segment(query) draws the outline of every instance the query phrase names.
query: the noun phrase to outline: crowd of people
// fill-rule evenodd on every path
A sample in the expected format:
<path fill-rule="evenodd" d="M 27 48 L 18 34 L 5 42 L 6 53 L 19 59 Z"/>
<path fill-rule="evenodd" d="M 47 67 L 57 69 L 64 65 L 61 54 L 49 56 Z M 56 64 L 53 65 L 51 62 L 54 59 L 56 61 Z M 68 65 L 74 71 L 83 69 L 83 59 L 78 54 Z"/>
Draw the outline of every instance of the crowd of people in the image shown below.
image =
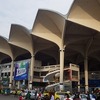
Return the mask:
<path fill-rule="evenodd" d="M 83 100 L 80 98 L 83 98 L 81 97 L 85 95 L 87 100 L 100 100 L 100 90 L 99 89 L 95 89 L 97 90 L 90 92 L 92 93 L 89 92 L 85 93 L 81 93 L 77 92 L 72 94 L 73 93 L 68 94 L 70 93 L 66 93 L 63 95 L 64 96 L 59 99 L 56 100 Z M 1 89 L 0 92 L 2 94 L 12 94 L 15 96 L 13 97 L 18 97 L 18 100 L 31 100 L 31 94 L 30 90 L 26 89 L 21 89 L 23 90 L 16 89 L 12 90 L 12 91 L 11 93 L 9 89 Z M 42 89 L 38 89 L 34 88 L 33 90 L 35 91 L 35 95 L 34 93 L 35 97 L 34 99 L 37 100 L 55 100 L 55 92 L 57 91 L 47 91 Z M 26 93 L 25 95 L 25 91 L 27 91 Z"/>

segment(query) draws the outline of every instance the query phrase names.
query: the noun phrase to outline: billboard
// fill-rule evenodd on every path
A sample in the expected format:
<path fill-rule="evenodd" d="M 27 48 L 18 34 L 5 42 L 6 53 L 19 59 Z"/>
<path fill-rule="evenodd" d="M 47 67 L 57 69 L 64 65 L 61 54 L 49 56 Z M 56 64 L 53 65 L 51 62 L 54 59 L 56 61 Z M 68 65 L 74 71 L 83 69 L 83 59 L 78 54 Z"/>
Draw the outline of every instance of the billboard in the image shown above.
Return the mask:
<path fill-rule="evenodd" d="M 15 69 L 14 76 L 14 80 L 28 80 L 28 74 L 29 62 L 27 61 L 23 61 L 15 63 Z"/>

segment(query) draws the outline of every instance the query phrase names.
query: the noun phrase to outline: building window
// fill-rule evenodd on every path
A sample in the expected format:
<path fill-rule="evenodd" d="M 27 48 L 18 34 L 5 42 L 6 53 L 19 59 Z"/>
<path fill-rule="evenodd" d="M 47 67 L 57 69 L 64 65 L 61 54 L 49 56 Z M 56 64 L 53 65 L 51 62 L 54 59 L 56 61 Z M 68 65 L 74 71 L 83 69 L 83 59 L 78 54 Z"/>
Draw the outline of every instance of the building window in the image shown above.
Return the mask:
<path fill-rule="evenodd" d="M 8 72 L 8 76 L 10 76 L 10 72 Z"/>
<path fill-rule="evenodd" d="M 7 76 L 7 73 L 5 73 L 5 76 Z"/>
<path fill-rule="evenodd" d="M 41 72 L 41 76 L 47 76 L 45 75 L 49 72 Z"/>
<path fill-rule="evenodd" d="M 34 76 L 40 76 L 40 73 L 38 72 L 34 72 Z"/>
<path fill-rule="evenodd" d="M 78 80 L 78 71 L 73 71 L 72 69 L 72 79 L 77 80 Z"/>
<path fill-rule="evenodd" d="M 1 73 L 1 77 L 3 77 L 4 73 Z"/>

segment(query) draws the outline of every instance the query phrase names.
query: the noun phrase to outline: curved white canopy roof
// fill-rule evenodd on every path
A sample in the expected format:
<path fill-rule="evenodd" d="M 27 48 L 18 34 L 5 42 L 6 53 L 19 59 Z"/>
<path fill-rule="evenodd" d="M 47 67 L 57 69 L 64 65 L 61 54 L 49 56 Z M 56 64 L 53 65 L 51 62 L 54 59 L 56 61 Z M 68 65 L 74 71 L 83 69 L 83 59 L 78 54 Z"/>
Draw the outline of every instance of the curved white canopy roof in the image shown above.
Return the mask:
<path fill-rule="evenodd" d="M 1 36 L 0 37 L 0 52 L 5 54 L 11 57 L 12 58 L 13 58 L 13 54 L 11 49 L 10 44 L 9 44 L 7 39 Z"/>
<path fill-rule="evenodd" d="M 75 0 L 72 6 L 71 5 L 71 9 L 70 9 L 68 17 L 67 16 L 68 20 L 70 20 L 71 21 L 82 25 L 96 30 L 100 32 L 100 10 L 99 12 L 100 8 L 100 0 Z"/>

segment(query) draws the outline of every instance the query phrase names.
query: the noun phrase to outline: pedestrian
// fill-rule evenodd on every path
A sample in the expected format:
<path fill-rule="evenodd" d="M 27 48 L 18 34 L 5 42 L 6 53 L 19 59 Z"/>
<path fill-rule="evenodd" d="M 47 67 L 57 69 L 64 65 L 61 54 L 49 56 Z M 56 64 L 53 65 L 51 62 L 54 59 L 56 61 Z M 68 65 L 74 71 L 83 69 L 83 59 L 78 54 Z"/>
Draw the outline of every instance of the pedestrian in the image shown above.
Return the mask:
<path fill-rule="evenodd" d="M 99 93 L 96 99 L 96 100 L 100 100 L 100 93 Z"/>
<path fill-rule="evenodd" d="M 75 98 L 74 96 L 73 100 L 81 100 L 79 96 L 79 94 L 75 94 Z"/>
<path fill-rule="evenodd" d="M 17 90 L 15 90 L 14 93 L 14 97 L 17 97 Z"/>
<path fill-rule="evenodd" d="M 89 91 L 87 94 L 87 100 L 91 100 Z"/>
<path fill-rule="evenodd" d="M 69 95 L 70 94 L 65 94 L 66 98 L 65 100 L 70 100 Z"/>
<path fill-rule="evenodd" d="M 52 92 L 50 100 L 54 100 L 54 94 Z"/>
<path fill-rule="evenodd" d="M 38 95 L 38 100 L 41 100 L 41 91 Z"/>
<path fill-rule="evenodd" d="M 35 100 L 37 99 L 37 90 L 35 90 Z"/>
<path fill-rule="evenodd" d="M 29 90 L 28 93 L 26 95 L 26 100 L 30 100 L 31 95 Z"/>
<path fill-rule="evenodd" d="M 19 100 L 23 100 L 23 97 L 20 93 Z"/>

